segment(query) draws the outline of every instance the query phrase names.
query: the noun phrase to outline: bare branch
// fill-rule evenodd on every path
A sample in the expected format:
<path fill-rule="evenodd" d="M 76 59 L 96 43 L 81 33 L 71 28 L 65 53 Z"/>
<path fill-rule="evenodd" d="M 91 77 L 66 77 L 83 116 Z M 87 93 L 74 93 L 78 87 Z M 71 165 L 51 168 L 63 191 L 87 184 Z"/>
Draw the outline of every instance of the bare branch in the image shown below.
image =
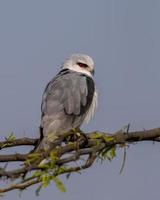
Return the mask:
<path fill-rule="evenodd" d="M 4 193 L 12 190 L 19 189 L 21 190 L 26 188 L 32 185 L 36 184 L 40 182 L 40 179 L 39 181 L 36 177 L 36 179 L 29 180 L 21 183 L 16 184 L 12 184 L 9 186 L 3 189 L 0 189 L 0 193 Z"/>
<path fill-rule="evenodd" d="M 26 137 L 24 138 L 16 139 L 12 141 L 4 141 L 0 142 L 0 149 L 5 148 L 17 146 L 23 146 L 27 145 L 34 146 L 37 144 L 39 139 L 27 138 Z"/>

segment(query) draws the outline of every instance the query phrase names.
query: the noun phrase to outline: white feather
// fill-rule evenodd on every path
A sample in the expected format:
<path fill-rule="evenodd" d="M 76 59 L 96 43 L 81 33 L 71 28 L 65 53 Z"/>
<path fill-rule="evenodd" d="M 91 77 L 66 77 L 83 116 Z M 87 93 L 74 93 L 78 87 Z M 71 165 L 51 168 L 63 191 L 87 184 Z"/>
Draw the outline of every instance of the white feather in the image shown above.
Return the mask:
<path fill-rule="evenodd" d="M 87 55 L 81 54 L 75 54 L 71 55 L 69 58 L 68 57 L 65 61 L 62 66 L 62 69 L 68 69 L 81 73 L 86 74 L 88 76 L 93 78 L 92 73 L 90 72 L 92 72 L 94 67 L 94 63 L 91 57 Z M 88 68 L 81 68 L 77 63 L 77 62 L 81 62 L 87 64 L 88 66 Z"/>
<path fill-rule="evenodd" d="M 84 121 L 84 122 L 89 123 L 89 122 L 93 116 L 97 107 L 98 101 L 98 95 L 97 90 L 95 90 L 92 102 L 90 107 L 87 113 L 86 114 Z"/>

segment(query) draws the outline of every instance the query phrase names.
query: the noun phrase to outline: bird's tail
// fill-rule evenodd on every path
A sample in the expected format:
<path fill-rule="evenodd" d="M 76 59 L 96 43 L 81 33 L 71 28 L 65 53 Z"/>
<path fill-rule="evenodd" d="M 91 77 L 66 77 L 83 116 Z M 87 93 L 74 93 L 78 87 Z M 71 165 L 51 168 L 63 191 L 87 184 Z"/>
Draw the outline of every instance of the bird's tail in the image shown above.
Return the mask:
<path fill-rule="evenodd" d="M 39 130 L 40 138 L 39 138 L 37 143 L 33 150 L 32 149 L 30 153 L 35 153 L 39 151 L 39 150 L 43 148 L 42 147 L 43 141 L 42 143 L 43 139 L 43 129 L 40 125 Z"/>
<path fill-rule="evenodd" d="M 46 137 L 43 137 L 39 142 L 35 148 L 33 152 L 36 153 L 48 151 L 52 148 L 52 146 L 51 142 L 48 141 Z"/>
<path fill-rule="evenodd" d="M 47 137 L 43 136 L 43 128 L 40 127 L 40 138 L 37 144 L 34 149 L 30 152 L 31 158 L 33 157 L 34 158 L 33 161 L 30 162 L 30 165 L 35 166 L 33 165 L 38 165 L 42 163 L 49 157 L 50 153 L 56 146 L 60 145 L 60 139 L 59 141 L 58 137 L 53 136 L 51 141 L 49 137 Z"/>
<path fill-rule="evenodd" d="M 33 151 L 33 153 L 37 153 L 42 152 L 50 151 L 58 145 L 59 145 L 59 137 L 55 134 L 53 133 L 49 134 L 45 134 L 48 136 L 44 136 L 43 132 L 43 128 L 41 126 L 40 128 L 40 137 L 39 141 Z"/>

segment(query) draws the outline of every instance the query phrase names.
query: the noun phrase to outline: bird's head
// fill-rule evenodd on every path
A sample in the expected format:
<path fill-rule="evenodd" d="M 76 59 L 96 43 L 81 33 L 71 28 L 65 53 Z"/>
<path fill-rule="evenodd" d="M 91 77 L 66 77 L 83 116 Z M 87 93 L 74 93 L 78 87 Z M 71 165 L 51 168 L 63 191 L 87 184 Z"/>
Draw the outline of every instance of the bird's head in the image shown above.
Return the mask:
<path fill-rule="evenodd" d="M 91 57 L 87 55 L 83 54 L 72 54 L 71 56 L 66 59 L 62 66 L 62 69 L 68 69 L 78 72 L 85 74 L 92 77 L 94 74 L 94 63 Z"/>

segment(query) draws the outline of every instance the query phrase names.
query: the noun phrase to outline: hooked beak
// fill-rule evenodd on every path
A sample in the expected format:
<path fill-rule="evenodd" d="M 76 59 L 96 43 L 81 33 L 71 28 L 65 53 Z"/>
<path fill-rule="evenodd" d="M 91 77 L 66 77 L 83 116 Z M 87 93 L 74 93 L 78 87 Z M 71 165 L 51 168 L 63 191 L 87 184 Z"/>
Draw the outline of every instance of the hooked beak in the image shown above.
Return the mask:
<path fill-rule="evenodd" d="M 94 77 L 95 70 L 94 72 L 94 68 L 91 72 L 91 73 Z"/>
<path fill-rule="evenodd" d="M 88 68 L 89 73 L 90 72 L 93 77 L 95 72 L 93 68 L 89 67 Z"/>

